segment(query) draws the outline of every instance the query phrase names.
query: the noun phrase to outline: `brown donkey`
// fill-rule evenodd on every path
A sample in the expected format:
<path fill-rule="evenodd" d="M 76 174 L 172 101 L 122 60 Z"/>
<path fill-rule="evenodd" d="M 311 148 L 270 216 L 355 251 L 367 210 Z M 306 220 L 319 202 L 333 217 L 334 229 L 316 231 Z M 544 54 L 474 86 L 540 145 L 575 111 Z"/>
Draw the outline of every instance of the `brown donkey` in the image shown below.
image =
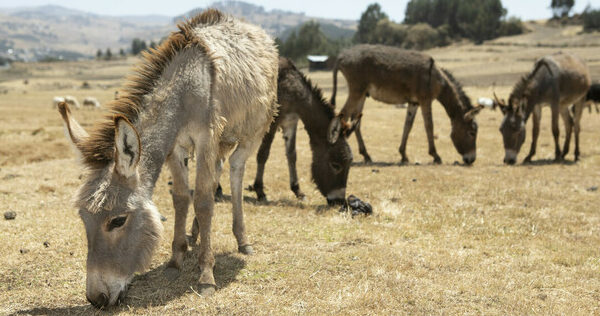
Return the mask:
<path fill-rule="evenodd" d="M 307 79 L 288 58 L 279 58 L 278 92 L 279 114 L 264 137 L 257 156 L 257 172 L 253 188 L 256 192 L 259 200 L 266 199 L 263 186 L 263 176 L 271 145 L 277 128 L 282 127 L 290 176 L 290 188 L 299 199 L 304 196 L 299 187 L 296 169 L 296 151 L 295 146 L 298 119 L 302 121 L 309 136 L 312 153 L 312 177 L 319 190 L 326 198 L 329 204 L 343 203 L 345 196 L 345 189 L 352 157 L 351 150 L 344 138 L 340 138 L 333 144 L 327 141 L 327 128 L 329 123 L 334 116 L 334 108 L 322 96 L 322 92 Z"/>
<path fill-rule="evenodd" d="M 193 147 L 197 158 L 196 180 L 193 201 L 195 213 L 200 225 L 200 294 L 211 294 L 215 289 L 213 270 L 215 261 L 211 247 L 211 223 L 213 214 L 214 196 L 222 158 L 235 147 L 230 157 L 233 212 L 233 231 L 241 253 L 251 253 L 252 249 L 246 237 L 242 209 L 242 181 L 246 159 L 258 146 L 276 111 L 277 51 L 271 38 L 260 28 L 238 21 L 215 10 L 208 10 L 177 26 L 179 31 L 171 34 L 157 49 L 145 54 L 123 94 L 109 106 L 115 117 L 101 125 L 88 135 L 73 118 L 66 103 L 61 104 L 60 109 L 69 136 L 89 171 L 77 195 L 76 204 L 85 226 L 88 243 L 86 296 L 95 307 L 111 306 L 124 297 L 127 285 L 134 273 L 146 269 L 163 230 L 158 212 L 152 201 L 152 194 L 163 163 L 168 165 L 173 177 L 173 202 L 175 209 L 174 239 L 172 245 L 173 253 L 166 272 L 175 277 L 182 267 L 184 254 L 188 249 L 185 228 L 188 205 L 192 199 L 188 186 L 188 171 L 184 159 L 187 155 L 187 148 Z"/>
<path fill-rule="evenodd" d="M 341 70 L 348 83 L 349 95 L 343 108 L 329 126 L 329 140 L 335 142 L 341 133 L 347 136 L 355 129 L 360 153 L 367 162 L 371 162 L 360 131 L 360 123 L 365 99 L 369 96 L 379 101 L 391 104 L 409 103 L 401 144 L 399 149 L 403 163 L 409 162 L 406 153 L 406 144 L 418 107 L 421 106 L 429 147 L 429 153 L 434 159 L 434 163 L 442 163 L 435 147 L 431 104 L 435 98 L 442 104 L 451 120 L 452 127 L 451 138 L 457 151 L 461 154 L 465 163 L 470 164 L 476 160 L 476 147 L 477 125 L 474 117 L 483 107 L 473 107 L 458 81 L 447 70 L 437 67 L 432 57 L 418 52 L 380 45 L 358 45 L 340 52 L 333 73 L 333 94 L 331 103 L 335 105 L 335 98 L 337 87 L 337 71 Z"/>
<path fill-rule="evenodd" d="M 591 84 L 589 70 L 582 60 L 572 55 L 560 52 L 555 54 L 543 57 L 536 62 L 533 70 L 518 81 L 509 97 L 508 105 L 496 98 L 496 102 L 500 107 L 504 115 L 500 128 L 503 138 L 505 150 L 504 162 L 508 164 L 514 164 L 521 146 L 524 142 L 526 134 L 525 126 L 529 116 L 533 113 L 532 141 L 530 151 L 524 162 L 530 162 L 535 153 L 539 131 L 541 116 L 541 106 L 549 103 L 552 113 L 552 129 L 555 146 L 555 161 L 563 160 L 569 150 L 571 133 L 574 124 L 575 140 L 575 161 L 579 159 L 579 143 L 580 121 L 585 102 L 585 98 Z M 559 113 L 562 118 L 565 126 L 565 142 L 562 152 L 559 145 L 559 128 L 558 123 Z M 572 117 L 569 112 L 569 107 L 574 104 Z"/>

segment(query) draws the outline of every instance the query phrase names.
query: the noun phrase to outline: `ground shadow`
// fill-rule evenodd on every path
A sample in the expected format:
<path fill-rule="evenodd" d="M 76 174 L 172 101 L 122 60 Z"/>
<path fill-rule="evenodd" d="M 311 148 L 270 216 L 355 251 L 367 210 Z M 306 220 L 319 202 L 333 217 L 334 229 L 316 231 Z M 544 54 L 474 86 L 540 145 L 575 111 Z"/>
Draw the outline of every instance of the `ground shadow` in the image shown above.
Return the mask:
<path fill-rule="evenodd" d="M 163 273 L 166 263 L 159 266 L 146 273 L 135 276 L 131 283 L 125 300 L 121 305 L 101 311 L 96 309 L 90 305 L 73 306 L 69 307 L 49 308 L 40 307 L 16 312 L 11 315 L 53 315 L 108 314 L 120 313 L 127 310 L 131 307 L 140 307 L 161 306 L 188 293 L 197 292 L 200 272 L 197 261 L 200 247 L 193 247 L 192 251 L 188 251 L 184 258 L 184 266 L 180 275 L 177 279 L 169 281 Z M 246 266 L 245 261 L 229 253 L 221 253 L 214 256 L 216 261 L 214 271 L 215 280 L 217 287 L 217 296 L 219 290 L 226 287 L 235 280 L 240 271 Z"/>
<path fill-rule="evenodd" d="M 541 160 L 537 160 L 529 162 L 523 162 L 520 166 L 537 166 L 556 165 L 573 165 L 577 164 L 577 161 L 569 160 L 565 160 L 557 161 L 553 159 L 539 159 Z"/>
<path fill-rule="evenodd" d="M 439 166 L 446 165 L 457 166 L 468 167 L 473 166 L 468 164 L 456 162 L 449 164 L 437 164 L 432 161 L 424 163 L 416 162 L 412 163 L 412 162 L 405 163 L 401 162 L 372 162 L 368 163 L 364 162 L 352 162 L 351 165 L 353 167 L 382 167 L 403 166 L 411 166 L 415 167 L 422 166 Z"/>

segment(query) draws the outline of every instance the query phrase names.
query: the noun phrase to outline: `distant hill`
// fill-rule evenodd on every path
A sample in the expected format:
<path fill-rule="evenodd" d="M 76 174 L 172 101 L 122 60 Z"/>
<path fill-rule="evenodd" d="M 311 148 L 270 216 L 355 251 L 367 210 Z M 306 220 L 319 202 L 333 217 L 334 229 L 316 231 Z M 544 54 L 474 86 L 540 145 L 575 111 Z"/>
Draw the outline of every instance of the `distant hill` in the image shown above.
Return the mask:
<path fill-rule="evenodd" d="M 310 20 L 314 20 L 320 23 L 324 32 L 328 37 L 337 38 L 353 35 L 357 26 L 357 21 L 351 20 L 329 19 L 309 17 L 302 13 L 288 12 L 290 11 L 274 10 L 266 11 L 263 7 L 240 1 L 223 1 L 215 2 L 207 7 L 214 8 L 230 14 L 238 18 L 242 18 L 251 23 L 259 25 L 272 35 L 280 37 L 286 37 L 290 34 L 292 29 Z M 191 10 L 184 14 L 174 18 L 174 21 L 179 21 L 183 19 L 194 15 L 206 9 L 204 7 Z"/>
<path fill-rule="evenodd" d="M 147 41 L 158 41 L 175 29 L 174 23 L 207 8 L 197 8 L 179 16 L 173 17 L 159 15 L 137 16 L 104 16 L 53 5 L 15 8 L 7 9 L 0 8 L 0 57 L 28 61 L 33 61 L 51 57 L 69 59 L 94 57 L 98 49 L 104 51 L 109 47 L 114 55 L 120 48 L 129 49 L 133 39 L 137 37 Z M 326 35 L 335 38 L 353 35 L 357 21 L 314 18 L 308 17 L 303 14 L 277 10 L 266 11 L 263 7 L 239 1 L 223 1 L 214 3 L 208 7 L 216 8 L 252 23 L 260 25 L 273 36 L 285 36 L 292 29 L 309 20 L 315 20 L 320 23 Z"/>

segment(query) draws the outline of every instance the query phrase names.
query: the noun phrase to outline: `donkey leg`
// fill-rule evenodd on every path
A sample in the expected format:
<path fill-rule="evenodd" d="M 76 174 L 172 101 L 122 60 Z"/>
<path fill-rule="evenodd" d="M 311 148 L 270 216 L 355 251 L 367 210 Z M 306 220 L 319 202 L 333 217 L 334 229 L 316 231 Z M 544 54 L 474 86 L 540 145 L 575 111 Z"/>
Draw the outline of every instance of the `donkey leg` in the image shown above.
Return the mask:
<path fill-rule="evenodd" d="M 578 161 L 579 159 L 580 154 L 579 143 L 580 138 L 579 137 L 581 128 L 580 123 L 583 111 L 583 101 L 579 101 L 581 102 L 575 104 L 575 108 L 574 109 L 575 111 L 573 119 L 574 126 L 575 142 L 575 161 Z"/>
<path fill-rule="evenodd" d="M 270 153 L 270 149 L 278 126 L 278 118 L 272 122 L 272 123 L 268 132 L 264 136 L 260 145 L 257 155 L 257 168 L 255 180 L 253 185 L 251 189 L 256 192 L 258 201 L 266 201 L 266 196 L 264 190 L 263 177 L 266 163 L 268 159 Z"/>
<path fill-rule="evenodd" d="M 531 158 L 535 155 L 536 151 L 537 143 L 539 136 L 541 116 L 541 106 L 536 106 L 533 111 L 533 116 L 532 141 L 530 151 L 526 158 L 524 159 L 524 163 L 529 163 L 531 162 Z"/>
<path fill-rule="evenodd" d="M 569 108 L 567 107 L 562 107 L 560 113 L 564 124 L 565 130 L 565 137 L 563 149 L 561 155 L 561 159 L 565 160 L 564 159 L 568 153 L 570 148 L 570 142 L 573 126 L 573 119 L 570 113 L 569 112 Z"/>
<path fill-rule="evenodd" d="M 183 258 L 188 246 L 186 239 L 186 221 L 190 199 L 191 201 L 188 180 L 188 169 L 187 165 L 184 161 L 185 157 L 181 152 L 174 151 L 169 157 L 167 163 L 172 174 L 173 180 L 173 191 L 172 198 L 175 211 L 174 236 L 172 244 L 172 256 L 165 271 L 168 278 L 173 279 L 178 276 L 183 264 Z"/>
<path fill-rule="evenodd" d="M 414 121 L 418 108 L 418 104 L 413 103 L 409 103 L 408 105 L 402 139 L 399 151 L 402 157 L 402 163 L 408 163 L 409 159 L 406 155 L 406 148 L 408 137 L 412 128 Z"/>
<path fill-rule="evenodd" d="M 298 199 L 304 199 L 305 197 L 304 193 L 300 190 L 296 166 L 297 155 L 296 154 L 296 137 L 298 118 L 294 118 L 283 122 L 282 126 L 283 128 L 283 137 L 285 142 L 286 152 L 286 156 L 288 164 L 289 173 L 290 179 L 290 187 Z"/>
<path fill-rule="evenodd" d="M 258 138 L 256 142 L 240 143 L 232 154 L 229 159 L 230 165 L 230 177 L 232 198 L 233 216 L 233 225 L 232 229 L 237 241 L 239 253 L 247 254 L 252 254 L 253 250 L 247 239 L 245 229 L 242 199 L 242 182 L 245 169 L 245 163 L 248 157 L 253 151 L 259 140 Z"/>
<path fill-rule="evenodd" d="M 441 164 L 442 160 L 437 153 L 435 146 L 434 139 L 434 128 L 433 124 L 432 115 L 431 101 L 421 102 L 422 114 L 423 118 L 427 136 L 428 143 L 429 153 L 434 159 L 434 164 Z"/>
<path fill-rule="evenodd" d="M 196 220 L 199 227 L 200 243 L 199 265 L 201 272 L 199 280 L 200 286 L 200 295 L 210 295 L 214 293 L 216 285 L 214 278 L 213 271 L 215 261 L 211 245 L 211 233 L 212 219 L 214 212 L 214 194 L 216 186 L 216 166 L 218 162 L 216 155 L 204 154 L 211 152 L 215 152 L 215 148 L 206 148 L 211 146 L 202 147 L 197 149 L 197 159 L 196 182 L 194 194 L 194 207 L 196 216 Z"/>
<path fill-rule="evenodd" d="M 356 136 L 357 141 L 359 149 L 359 153 L 364 157 L 364 162 L 366 163 L 370 163 L 373 161 L 372 160 L 366 149 L 366 147 L 364 141 L 362 137 L 361 128 L 361 120 L 363 119 L 359 119 L 359 122 L 358 122 L 355 130 Z"/>
<path fill-rule="evenodd" d="M 551 105 L 552 117 L 551 125 L 555 148 L 555 161 L 560 161 L 561 159 L 561 151 L 559 143 L 559 122 L 558 124 L 559 116 L 559 107 L 558 103 Z"/>

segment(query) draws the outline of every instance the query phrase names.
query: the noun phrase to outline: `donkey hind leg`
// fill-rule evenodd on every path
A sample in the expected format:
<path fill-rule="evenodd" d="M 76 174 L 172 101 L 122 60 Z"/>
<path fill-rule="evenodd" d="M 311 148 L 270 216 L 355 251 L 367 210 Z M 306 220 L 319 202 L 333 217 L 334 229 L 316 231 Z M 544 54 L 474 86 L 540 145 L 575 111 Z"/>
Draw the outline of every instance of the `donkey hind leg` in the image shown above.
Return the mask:
<path fill-rule="evenodd" d="M 428 150 L 429 154 L 434 158 L 434 164 L 441 164 L 442 161 L 436 150 L 434 140 L 434 128 L 432 116 L 432 104 L 431 99 L 427 101 L 421 102 L 421 107 L 428 143 Z"/>
<path fill-rule="evenodd" d="M 219 181 L 222 170 L 224 163 L 224 159 L 219 159 L 216 166 L 215 171 L 216 171 L 217 187 L 214 198 L 215 202 L 220 202 L 224 200 L 224 197 L 222 192 L 222 188 Z M 196 243 L 200 230 L 198 220 L 195 216 L 192 227 L 191 235 L 189 239 L 189 243 L 194 244 Z"/>
<path fill-rule="evenodd" d="M 583 111 L 583 107 L 584 101 L 582 100 L 574 105 L 574 112 L 573 121 L 574 125 L 575 143 L 575 154 L 574 152 L 575 157 L 575 161 L 578 161 L 580 156 L 579 141 L 580 130 L 581 128 L 580 123 Z"/>
<path fill-rule="evenodd" d="M 173 180 L 173 189 L 172 198 L 175 211 L 174 236 L 172 244 L 172 256 L 165 270 L 165 275 L 170 279 L 175 279 L 179 274 L 182 268 L 184 255 L 187 250 L 188 246 L 186 239 L 186 221 L 189 204 L 191 199 L 188 182 L 188 169 L 185 152 L 179 151 L 176 148 L 168 158 L 167 163 L 172 174 Z"/>
<path fill-rule="evenodd" d="M 561 151 L 559 143 L 559 135 L 560 135 L 558 119 L 559 121 L 559 111 L 560 111 L 558 102 L 551 104 L 551 118 L 552 116 L 551 124 L 552 132 L 554 140 L 555 150 L 555 161 L 561 161 L 562 157 L 561 155 Z"/>
<path fill-rule="evenodd" d="M 298 119 L 296 116 L 295 118 L 282 121 L 283 137 L 285 142 L 286 154 L 288 165 L 290 180 L 290 187 L 293 192 L 298 199 L 304 199 L 305 197 L 304 193 L 300 190 L 299 183 L 296 166 L 297 155 L 296 154 L 296 136 Z"/>
<path fill-rule="evenodd" d="M 257 155 L 257 169 L 254 184 L 249 188 L 257 193 L 257 201 L 266 201 L 266 195 L 264 191 L 263 177 L 266 163 L 268 159 L 270 153 L 270 149 L 276 132 L 279 124 L 277 119 L 272 122 L 268 132 L 264 136 L 260 145 Z"/>
<path fill-rule="evenodd" d="M 541 116 L 541 106 L 537 105 L 534 109 L 532 115 L 533 113 L 533 118 L 532 139 L 530 151 L 526 158 L 525 158 L 523 162 L 526 163 L 530 163 L 532 158 L 536 153 L 537 142 L 539 137 L 540 126 Z"/>
<path fill-rule="evenodd" d="M 563 149 L 561 155 L 561 159 L 565 160 L 564 159 L 568 153 L 570 148 L 570 143 L 573 126 L 573 119 L 569 111 L 569 107 L 564 107 L 560 109 L 560 114 L 562 118 L 564 124 L 565 130 L 565 137 Z"/>
<path fill-rule="evenodd" d="M 402 139 L 399 151 L 402 157 L 402 164 L 410 162 L 406 154 L 406 148 L 408 137 L 412 128 L 416 114 L 418 110 L 418 103 L 409 103 L 408 105 L 405 122 L 403 132 Z"/>
<path fill-rule="evenodd" d="M 362 137 L 361 128 L 362 117 L 357 123 L 356 130 L 355 128 L 356 137 L 359 149 L 359 153 L 364 157 L 364 162 L 368 164 L 372 162 L 372 160 L 366 149 L 364 141 Z"/>

